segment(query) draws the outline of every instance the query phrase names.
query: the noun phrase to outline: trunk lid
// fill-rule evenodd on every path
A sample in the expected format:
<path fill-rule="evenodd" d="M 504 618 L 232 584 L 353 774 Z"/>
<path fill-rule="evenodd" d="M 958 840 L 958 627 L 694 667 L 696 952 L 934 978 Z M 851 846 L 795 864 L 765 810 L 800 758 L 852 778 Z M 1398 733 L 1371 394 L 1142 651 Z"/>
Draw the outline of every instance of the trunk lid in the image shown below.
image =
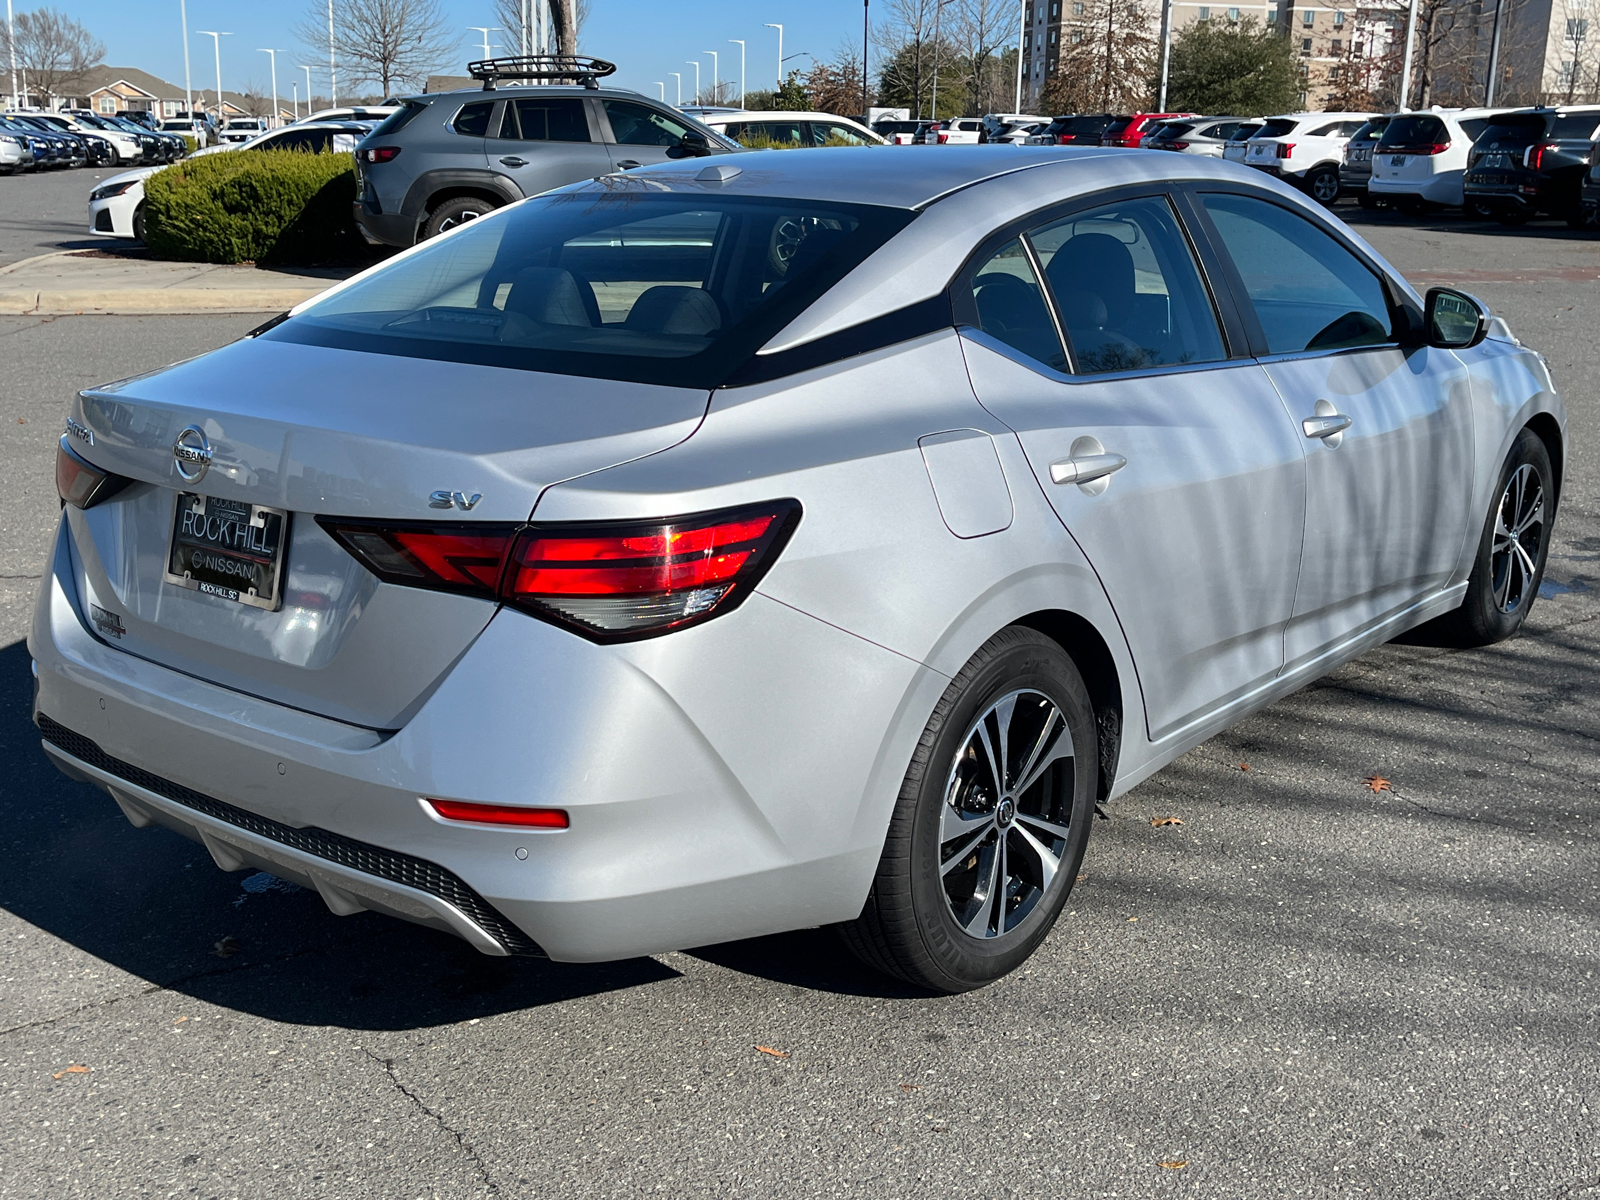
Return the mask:
<path fill-rule="evenodd" d="M 323 515 L 400 521 L 523 522 L 546 486 L 664 449 L 690 436 L 706 412 L 705 390 L 566 376 L 245 338 L 206 357 L 82 393 L 71 414 L 94 442 L 78 434 L 73 447 L 98 466 L 137 483 L 87 511 L 68 509 L 84 622 L 120 649 L 239 691 L 351 723 L 384 729 L 402 726 L 486 625 L 496 605 L 473 597 L 380 584 L 311 519 Z M 285 512 L 276 610 L 233 601 L 169 582 L 166 569 L 182 492 L 243 512 Z M 191 425 L 203 434 L 212 455 L 198 482 L 184 482 L 173 446 Z"/>

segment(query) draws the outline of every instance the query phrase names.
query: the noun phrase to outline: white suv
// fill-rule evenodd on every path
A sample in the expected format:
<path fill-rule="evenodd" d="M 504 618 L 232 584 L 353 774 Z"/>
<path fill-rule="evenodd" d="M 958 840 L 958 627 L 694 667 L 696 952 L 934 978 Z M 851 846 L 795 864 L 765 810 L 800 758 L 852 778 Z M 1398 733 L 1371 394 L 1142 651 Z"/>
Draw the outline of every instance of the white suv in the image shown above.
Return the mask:
<path fill-rule="evenodd" d="M 1300 188 L 1325 205 L 1332 205 L 1338 198 L 1340 190 L 1339 170 L 1349 138 L 1375 114 L 1325 112 L 1292 114 L 1265 119 L 1261 130 L 1249 140 L 1244 160 L 1245 164 L 1278 176 Z"/>
<path fill-rule="evenodd" d="M 1463 204 L 1463 177 L 1472 145 L 1496 114 L 1510 110 L 1481 108 L 1447 110 L 1437 108 L 1393 116 L 1372 153 L 1371 195 L 1392 197 L 1402 211 L 1418 211 L 1428 204 L 1459 206 Z"/>

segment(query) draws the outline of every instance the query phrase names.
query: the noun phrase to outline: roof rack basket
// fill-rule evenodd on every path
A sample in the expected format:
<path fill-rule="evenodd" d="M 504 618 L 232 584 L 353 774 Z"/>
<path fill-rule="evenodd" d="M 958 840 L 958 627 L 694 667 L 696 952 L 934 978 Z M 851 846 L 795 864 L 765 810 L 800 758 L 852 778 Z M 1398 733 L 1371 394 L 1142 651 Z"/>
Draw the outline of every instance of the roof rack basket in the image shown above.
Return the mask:
<path fill-rule="evenodd" d="M 499 81 L 544 80 L 581 83 L 585 88 L 598 88 L 598 79 L 616 73 L 616 64 L 590 56 L 576 55 L 530 55 L 485 60 L 469 63 L 467 69 L 472 78 L 483 81 L 485 90 L 494 90 Z"/>

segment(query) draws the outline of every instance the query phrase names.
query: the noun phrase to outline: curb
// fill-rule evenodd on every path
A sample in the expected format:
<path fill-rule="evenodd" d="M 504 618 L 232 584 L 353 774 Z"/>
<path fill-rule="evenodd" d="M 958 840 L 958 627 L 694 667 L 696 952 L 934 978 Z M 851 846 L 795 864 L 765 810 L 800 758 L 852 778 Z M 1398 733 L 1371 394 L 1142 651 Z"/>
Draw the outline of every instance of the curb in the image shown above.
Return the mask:
<path fill-rule="evenodd" d="M 327 290 L 321 287 L 313 289 L 244 289 L 190 288 L 79 290 L 0 289 L 0 315 L 155 315 L 210 312 L 223 313 L 279 312 L 293 307 Z"/>

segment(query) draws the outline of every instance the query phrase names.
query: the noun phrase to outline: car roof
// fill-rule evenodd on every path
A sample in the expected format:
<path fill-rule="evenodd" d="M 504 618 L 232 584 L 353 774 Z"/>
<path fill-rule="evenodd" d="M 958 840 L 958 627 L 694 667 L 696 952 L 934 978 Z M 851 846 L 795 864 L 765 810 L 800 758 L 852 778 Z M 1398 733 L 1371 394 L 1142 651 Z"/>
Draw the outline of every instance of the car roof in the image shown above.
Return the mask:
<path fill-rule="evenodd" d="M 727 123 L 731 121 L 800 119 L 807 120 L 843 121 L 849 124 L 860 126 L 860 122 L 852 118 L 819 111 L 757 110 L 725 110 L 698 117 L 703 123 L 713 125 Z M 693 109 L 686 109 L 690 115 L 696 115 Z"/>

